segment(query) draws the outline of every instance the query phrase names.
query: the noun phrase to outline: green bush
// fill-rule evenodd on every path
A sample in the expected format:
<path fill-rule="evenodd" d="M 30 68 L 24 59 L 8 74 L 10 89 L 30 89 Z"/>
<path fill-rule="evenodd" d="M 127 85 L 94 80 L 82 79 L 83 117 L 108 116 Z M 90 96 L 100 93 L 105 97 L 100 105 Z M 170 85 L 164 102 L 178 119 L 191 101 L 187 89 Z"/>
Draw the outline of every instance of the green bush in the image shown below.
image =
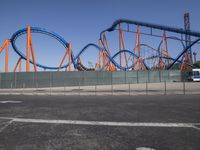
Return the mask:
<path fill-rule="evenodd" d="M 195 66 L 199 68 L 200 68 L 200 61 L 196 61 L 198 62 L 194 63 L 194 67 Z"/>

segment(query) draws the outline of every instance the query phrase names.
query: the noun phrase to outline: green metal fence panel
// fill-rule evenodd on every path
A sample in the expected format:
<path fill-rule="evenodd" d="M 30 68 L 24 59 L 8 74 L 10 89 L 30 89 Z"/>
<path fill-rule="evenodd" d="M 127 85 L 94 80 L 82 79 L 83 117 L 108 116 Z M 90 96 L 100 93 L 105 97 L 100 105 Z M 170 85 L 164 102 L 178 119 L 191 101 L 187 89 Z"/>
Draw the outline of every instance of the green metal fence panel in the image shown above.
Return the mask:
<path fill-rule="evenodd" d="M 177 70 L 171 70 L 169 71 L 170 77 L 170 81 L 177 81 L 175 82 L 180 81 L 181 81 L 181 71 Z"/>
<path fill-rule="evenodd" d="M 181 71 L 181 81 L 187 81 L 190 76 L 190 72 L 186 71 Z"/>
<path fill-rule="evenodd" d="M 68 80 L 67 81 L 67 77 L 65 73 L 63 72 L 56 72 L 52 73 L 51 71 L 51 73 L 52 87 L 61 86 L 61 85 L 64 86 Z"/>
<path fill-rule="evenodd" d="M 52 87 L 57 87 L 55 86 L 63 85 L 64 87 L 65 79 L 66 81 L 65 76 L 63 73 L 59 72 L 53 72 L 55 73 L 51 73 L 50 77 L 51 76 L 52 83 Z"/>
<path fill-rule="evenodd" d="M 112 84 L 112 72 L 107 72 L 101 71 L 103 72 L 98 71 L 100 72 L 97 72 L 97 84 L 100 85 L 105 85 Z"/>
<path fill-rule="evenodd" d="M 13 73 L 2 73 L 1 76 L 1 88 L 11 88 L 14 84 L 15 78 L 15 74 Z"/>
<path fill-rule="evenodd" d="M 154 71 L 149 71 L 149 82 L 152 83 L 156 83 L 161 81 L 160 76 L 160 71 L 158 70 Z"/>
<path fill-rule="evenodd" d="M 141 83 L 149 82 L 149 75 L 148 71 L 138 71 L 138 82 Z"/>
<path fill-rule="evenodd" d="M 168 81 L 170 81 L 170 75 L 168 70 L 161 70 L 160 73 L 161 82 Z"/>
<path fill-rule="evenodd" d="M 126 72 L 126 83 L 131 83 L 132 84 L 137 83 L 137 71 L 128 71 L 130 72 Z"/>
<path fill-rule="evenodd" d="M 126 82 L 126 72 L 124 71 L 114 71 L 116 72 L 112 72 L 112 84 L 125 84 Z"/>
<path fill-rule="evenodd" d="M 19 72 L 17 73 L 15 73 L 15 87 L 18 88 L 27 88 L 25 87 L 33 88 L 34 86 L 34 74 L 33 72 L 25 73 L 27 74 Z"/>
<path fill-rule="evenodd" d="M 51 72 L 39 72 L 35 73 L 34 77 L 34 81 L 35 87 L 41 87 L 39 88 L 44 87 L 51 87 L 52 85 L 52 81 Z"/>
<path fill-rule="evenodd" d="M 83 76 L 82 74 L 84 73 L 80 72 L 76 72 L 72 71 L 74 72 L 51 72 L 52 76 L 52 85 L 53 87 L 58 86 L 77 86 L 80 85 L 78 84 L 83 85 Z"/>
<path fill-rule="evenodd" d="M 48 87 L 71 86 L 76 86 L 80 85 L 81 86 L 100 85 L 121 84 L 125 84 L 132 83 L 130 84 L 139 83 L 152 82 L 150 83 L 169 81 L 180 81 L 184 79 L 187 79 L 189 74 L 186 70 L 186 72 L 182 72 L 178 70 L 164 70 L 162 71 L 156 70 L 154 71 L 130 71 L 124 72 L 126 71 L 105 72 L 91 71 L 80 72 L 78 71 L 68 72 L 62 71 L 64 72 L 32 72 L 28 73 L 24 72 L 16 73 L 0 73 L 0 88 L 25 88 Z"/>
<path fill-rule="evenodd" d="M 93 71 L 87 71 L 83 72 L 83 78 L 84 84 L 83 82 L 84 86 L 96 85 L 98 83 L 97 78 L 97 72 Z"/>
<path fill-rule="evenodd" d="M 70 83 L 70 86 L 76 85 L 74 86 L 82 85 L 83 87 L 84 83 L 84 72 L 72 72 L 72 74 L 70 74 L 70 77 L 67 73 L 66 76 L 67 74 L 67 79 Z"/>

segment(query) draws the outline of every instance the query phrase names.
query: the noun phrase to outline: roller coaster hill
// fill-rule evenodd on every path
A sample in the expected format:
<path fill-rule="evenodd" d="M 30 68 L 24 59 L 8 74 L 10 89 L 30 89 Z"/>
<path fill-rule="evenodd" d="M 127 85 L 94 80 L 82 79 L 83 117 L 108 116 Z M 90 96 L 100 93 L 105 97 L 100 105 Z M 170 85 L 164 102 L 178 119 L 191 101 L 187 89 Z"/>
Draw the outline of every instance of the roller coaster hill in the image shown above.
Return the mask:
<path fill-rule="evenodd" d="M 67 42 L 66 40 L 54 32 L 49 31 L 43 28 L 27 26 L 29 27 L 17 31 L 8 39 L 4 42 L 0 49 L 0 53 L 5 50 L 5 72 L 10 71 L 9 66 L 9 46 L 17 53 L 18 59 L 14 68 L 13 67 L 13 72 L 28 72 L 32 71 L 37 72 L 38 67 L 46 70 L 63 71 L 61 70 L 70 71 L 118 71 L 147 70 L 167 70 L 174 69 L 185 70 L 196 67 L 193 66 L 192 51 L 192 47 L 195 45 L 199 45 L 200 37 L 200 32 L 193 31 L 184 29 L 154 24 L 124 19 L 118 19 L 110 27 L 100 32 L 100 36 L 97 44 L 89 43 L 75 55 L 72 44 Z M 32 33 L 43 34 L 52 37 L 62 45 L 65 50 L 59 66 L 49 66 L 44 64 L 40 64 L 34 54 Z M 88 68 L 82 61 L 82 54 L 87 52 L 88 47 L 96 50 L 98 57 L 93 68 Z M 26 55 L 17 47 L 17 40 L 21 35 L 26 35 Z M 30 69 L 30 65 L 33 65 L 33 70 Z M 176 42 L 179 47 L 174 46 Z M 22 69 L 22 65 L 24 65 L 24 69 Z M 65 65 L 64 62 L 68 62 Z"/>

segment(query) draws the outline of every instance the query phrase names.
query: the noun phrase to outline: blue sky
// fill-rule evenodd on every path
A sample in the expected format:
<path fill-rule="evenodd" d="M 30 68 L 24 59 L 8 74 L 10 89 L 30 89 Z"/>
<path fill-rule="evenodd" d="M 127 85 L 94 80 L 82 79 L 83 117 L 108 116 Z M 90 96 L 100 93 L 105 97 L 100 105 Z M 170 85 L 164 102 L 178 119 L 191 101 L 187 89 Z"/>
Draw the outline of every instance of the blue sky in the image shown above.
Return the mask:
<path fill-rule="evenodd" d="M 179 27 L 183 27 L 183 15 L 186 11 L 190 13 L 191 25 L 191 30 L 200 31 L 200 18 L 199 20 L 200 9 L 199 11 L 200 1 L 196 0 L 108 0 L 35 0 L 10 0 L 1 2 L 0 17 L 1 20 L 0 25 L 0 45 L 16 31 L 27 26 L 29 24 L 32 26 L 42 27 L 55 32 L 62 36 L 67 41 L 72 43 L 73 51 L 76 55 L 87 43 L 97 43 L 101 31 L 110 26 L 116 19 L 123 18 L 171 26 Z M 58 42 L 48 37 L 41 35 L 35 35 L 33 40 L 36 56 L 36 58 L 40 63 L 52 66 L 57 66 L 61 60 L 65 50 L 60 46 Z M 12 50 L 12 47 L 10 46 L 9 68 L 10 72 L 13 69 L 18 57 Z M 88 60 L 93 61 L 95 56 L 97 58 L 97 52 L 89 49 L 88 52 L 83 55 L 83 59 L 86 64 Z M 25 38 L 23 37 L 17 42 L 23 52 L 25 48 Z M 4 58 L 2 53 L 0 56 L 0 71 L 4 70 Z M 198 48 L 194 48 L 198 53 Z M 200 59 L 199 54 L 197 59 Z M 110 44 L 114 44 L 114 42 Z"/>

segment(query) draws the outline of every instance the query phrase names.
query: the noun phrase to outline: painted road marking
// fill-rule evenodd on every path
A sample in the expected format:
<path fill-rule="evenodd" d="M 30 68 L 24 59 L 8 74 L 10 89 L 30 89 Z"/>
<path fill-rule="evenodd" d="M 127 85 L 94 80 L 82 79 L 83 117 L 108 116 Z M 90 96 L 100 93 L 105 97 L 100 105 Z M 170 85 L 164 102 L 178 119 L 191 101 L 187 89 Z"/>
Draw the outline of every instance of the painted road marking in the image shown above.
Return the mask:
<path fill-rule="evenodd" d="M 10 122 L 5 123 L 5 125 L 1 128 L 0 129 L 0 133 L 6 128 L 14 121 L 12 120 L 8 121 Z"/>
<path fill-rule="evenodd" d="M 0 103 L 4 104 L 9 103 L 22 103 L 22 101 L 13 101 L 10 100 L 6 101 L 0 101 Z"/>
<path fill-rule="evenodd" d="M 192 127 L 200 131 L 200 127 L 194 126 Z"/>
<path fill-rule="evenodd" d="M 136 148 L 136 150 L 155 150 L 155 149 L 144 147 L 138 147 L 140 148 Z"/>
<path fill-rule="evenodd" d="M 40 123 L 57 124 L 66 124 L 81 125 L 85 125 L 102 126 L 117 126 L 134 127 L 168 127 L 185 128 L 192 128 L 196 129 L 195 126 L 196 125 L 200 125 L 200 123 L 162 123 L 144 122 L 116 122 L 98 121 L 90 121 L 72 120 L 55 120 L 43 119 L 39 119 L 21 118 L 4 117 L 0 117 L 0 119 L 6 119 L 11 120 L 14 122 L 34 123 Z"/>

